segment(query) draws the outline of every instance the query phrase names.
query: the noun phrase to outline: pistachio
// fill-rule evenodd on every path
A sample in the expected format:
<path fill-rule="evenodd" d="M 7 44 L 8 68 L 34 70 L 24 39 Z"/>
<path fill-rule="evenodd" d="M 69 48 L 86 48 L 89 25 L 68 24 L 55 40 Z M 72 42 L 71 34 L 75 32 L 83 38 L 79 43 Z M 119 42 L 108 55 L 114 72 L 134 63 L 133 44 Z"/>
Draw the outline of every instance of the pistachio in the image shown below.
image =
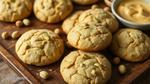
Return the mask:
<path fill-rule="evenodd" d="M 115 57 L 113 60 L 114 65 L 115 64 L 119 64 L 120 62 L 120 58 L 119 57 Z"/>
<path fill-rule="evenodd" d="M 24 18 L 23 23 L 25 26 L 29 26 L 31 22 L 30 21 L 29 19 L 25 19 Z"/>
<path fill-rule="evenodd" d="M 20 35 L 19 31 L 14 31 L 11 36 L 14 40 L 15 39 L 19 38 L 21 34 Z"/>
<path fill-rule="evenodd" d="M 19 20 L 17 21 L 15 22 L 17 23 L 15 23 L 17 27 L 21 27 L 23 24 L 23 22 Z"/>
<path fill-rule="evenodd" d="M 8 32 L 3 32 L 1 35 L 1 36 L 3 39 L 7 39 L 9 36 Z"/>
<path fill-rule="evenodd" d="M 119 69 L 120 74 L 125 74 L 126 72 L 126 66 L 122 64 L 123 65 L 119 65 L 118 69 Z"/>
<path fill-rule="evenodd" d="M 41 78 L 46 79 L 50 76 L 49 75 L 47 71 L 41 71 L 39 74 Z"/>

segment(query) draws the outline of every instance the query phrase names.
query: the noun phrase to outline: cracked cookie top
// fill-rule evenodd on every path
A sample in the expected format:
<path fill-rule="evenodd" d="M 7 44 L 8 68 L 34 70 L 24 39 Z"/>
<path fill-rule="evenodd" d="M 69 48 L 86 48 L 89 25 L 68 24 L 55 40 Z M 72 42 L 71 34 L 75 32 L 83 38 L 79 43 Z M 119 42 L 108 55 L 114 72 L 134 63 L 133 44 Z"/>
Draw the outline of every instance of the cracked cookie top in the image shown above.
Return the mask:
<path fill-rule="evenodd" d="M 40 20 L 44 22 L 51 23 L 56 23 L 61 21 L 65 19 L 73 10 L 73 6 L 71 0 L 35 0 L 34 5 L 34 13 L 36 17 Z"/>
<path fill-rule="evenodd" d="M 28 0 L 0 0 L 0 21 L 9 22 L 14 22 L 18 20 L 24 19 L 25 17 L 29 16 L 32 11 L 32 1 Z"/>
<path fill-rule="evenodd" d="M 105 84 L 111 76 L 111 65 L 109 61 L 108 61 L 106 57 L 101 54 L 97 53 L 92 53 L 94 52 L 90 53 L 81 51 L 73 51 L 67 55 L 63 60 L 61 63 L 60 67 L 60 71 L 65 81 L 69 84 Z"/>
<path fill-rule="evenodd" d="M 25 63 L 38 66 L 41 66 L 50 64 L 58 60 L 61 56 L 63 54 L 64 48 L 63 40 L 56 34 L 51 31 L 44 29 L 38 29 L 36 30 L 31 30 L 24 33 L 19 39 L 16 44 L 16 52 L 19 58 Z"/>
<path fill-rule="evenodd" d="M 133 62 L 143 61 L 144 60 L 150 56 L 150 39 L 147 35 L 140 31 L 135 29 L 122 29 L 118 31 L 113 37 L 112 43 L 111 45 L 111 49 L 113 52 L 114 53 L 118 56 L 125 60 Z"/>
<path fill-rule="evenodd" d="M 93 4 L 99 1 L 100 0 L 71 0 L 74 2 L 81 5 L 88 5 Z"/>
<path fill-rule="evenodd" d="M 79 18 L 79 22 L 83 22 L 81 23 L 86 22 L 87 23 L 94 22 L 106 27 L 107 28 L 112 32 L 118 31 L 117 30 L 119 26 L 118 22 L 114 16 L 109 12 L 105 11 L 104 10 L 100 8 L 93 7 L 90 9 L 85 11 L 81 14 Z"/>
<path fill-rule="evenodd" d="M 71 29 L 72 30 L 73 27 L 78 23 L 78 19 L 81 14 L 83 11 L 78 11 L 74 13 L 66 19 L 64 21 L 62 25 L 63 30 L 67 35 Z"/>
<path fill-rule="evenodd" d="M 83 23 L 77 25 L 68 33 L 67 38 L 69 43 L 74 47 L 81 50 L 86 51 L 97 51 L 105 49 L 111 42 L 112 38 L 112 36 L 109 30 L 103 26 L 99 25 L 100 24 L 92 23 L 93 22 L 89 23 L 91 24 Z"/>

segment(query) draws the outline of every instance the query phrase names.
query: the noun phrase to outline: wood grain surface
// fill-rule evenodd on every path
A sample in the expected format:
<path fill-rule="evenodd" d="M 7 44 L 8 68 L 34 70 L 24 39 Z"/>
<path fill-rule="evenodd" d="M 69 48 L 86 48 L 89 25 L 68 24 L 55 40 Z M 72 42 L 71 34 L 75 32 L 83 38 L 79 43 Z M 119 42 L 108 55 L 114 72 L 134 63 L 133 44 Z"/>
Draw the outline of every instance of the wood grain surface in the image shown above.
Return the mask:
<path fill-rule="evenodd" d="M 0 54 L 1 54 L 3 59 L 9 64 L 20 74 L 31 84 L 42 84 L 40 83 L 49 84 L 66 84 L 63 79 L 59 71 L 59 69 L 60 63 L 64 56 L 66 56 L 71 50 L 75 50 L 73 49 L 71 49 L 65 48 L 65 52 L 59 61 L 55 63 L 43 67 L 39 67 L 28 65 L 25 64 L 20 61 L 15 52 L 15 46 L 16 40 L 12 40 L 10 37 L 8 40 L 3 40 L 0 36 Z M 132 63 L 124 61 L 121 61 L 121 63 L 126 65 L 128 70 L 128 71 L 125 75 L 121 75 L 118 73 L 117 66 L 112 64 L 113 69 L 113 73 L 111 78 L 108 84 L 129 84 L 135 79 L 139 76 L 150 67 L 150 59 L 148 59 L 143 62 L 137 63 Z M 29 18 L 31 20 L 31 24 L 29 27 L 25 27 L 17 28 L 14 23 L 8 23 L 0 22 L 0 35 L 3 31 L 7 31 L 11 35 L 12 32 L 17 30 L 18 31 L 21 33 L 23 33 L 29 30 L 34 29 L 47 29 L 52 30 L 56 28 L 61 28 L 61 23 L 57 24 L 49 24 L 41 22 L 35 18 L 36 17 L 32 14 Z M 50 77 L 46 80 L 44 80 L 39 77 L 39 73 L 41 70 L 45 70 L 49 72 Z M 107 57 L 112 63 L 112 59 L 114 56 L 111 52 L 106 49 L 106 50 L 100 52 L 107 56 Z M 84 10 L 90 8 L 90 6 L 77 6 L 76 5 L 75 10 Z M 150 36 L 150 31 L 143 31 L 146 33 Z M 65 35 L 61 35 L 62 38 L 65 39 Z"/>

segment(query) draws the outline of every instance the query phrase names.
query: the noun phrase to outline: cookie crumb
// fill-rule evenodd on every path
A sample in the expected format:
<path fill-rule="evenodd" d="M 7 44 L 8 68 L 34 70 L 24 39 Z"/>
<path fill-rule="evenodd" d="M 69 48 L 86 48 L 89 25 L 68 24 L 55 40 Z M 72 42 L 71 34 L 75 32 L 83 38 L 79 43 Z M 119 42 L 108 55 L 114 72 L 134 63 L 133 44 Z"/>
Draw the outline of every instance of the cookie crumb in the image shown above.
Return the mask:
<path fill-rule="evenodd" d="M 9 36 L 8 32 L 3 32 L 1 35 L 1 36 L 3 39 L 7 39 Z"/>
<path fill-rule="evenodd" d="M 118 69 L 120 73 L 121 74 L 125 74 L 126 72 L 126 66 L 122 64 L 123 65 L 119 65 Z"/>
<path fill-rule="evenodd" d="M 108 7 L 104 7 L 103 10 L 106 11 L 110 11 L 110 8 Z"/>
<path fill-rule="evenodd" d="M 29 26 L 31 22 L 30 21 L 29 19 L 23 19 L 23 23 L 25 26 Z"/>
<path fill-rule="evenodd" d="M 58 28 L 57 27 L 54 31 L 54 33 L 59 34 L 57 35 L 61 34 L 61 30 Z"/>
<path fill-rule="evenodd" d="M 14 40 L 15 39 L 19 38 L 21 34 L 20 35 L 19 31 L 14 31 L 11 36 Z"/>
<path fill-rule="evenodd" d="M 39 74 L 41 78 L 46 79 L 50 76 L 49 75 L 47 71 L 41 71 Z"/>
<path fill-rule="evenodd" d="M 115 64 L 119 64 L 120 62 L 120 58 L 119 57 L 115 57 L 113 60 L 114 65 Z"/>
<path fill-rule="evenodd" d="M 23 22 L 19 20 L 17 21 L 15 22 L 17 23 L 15 23 L 17 27 L 21 27 L 23 24 Z"/>

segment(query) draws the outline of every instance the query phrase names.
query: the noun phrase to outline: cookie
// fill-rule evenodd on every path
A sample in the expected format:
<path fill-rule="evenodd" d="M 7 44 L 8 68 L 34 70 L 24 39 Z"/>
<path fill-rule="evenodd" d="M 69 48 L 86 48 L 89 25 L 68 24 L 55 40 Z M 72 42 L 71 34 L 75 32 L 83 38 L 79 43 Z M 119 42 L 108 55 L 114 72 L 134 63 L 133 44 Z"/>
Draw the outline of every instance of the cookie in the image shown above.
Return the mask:
<path fill-rule="evenodd" d="M 101 54 L 97 53 L 92 53 L 80 51 L 73 51 L 67 55 L 63 60 L 61 63 L 60 68 L 60 70 L 61 74 L 65 81 L 66 82 L 69 84 L 104 84 L 110 79 L 111 75 L 111 65 L 109 61 L 108 61 L 106 57 Z"/>
<path fill-rule="evenodd" d="M 16 52 L 18 56 L 24 63 L 38 66 L 42 66 L 50 64 L 55 62 L 60 58 L 64 51 L 64 47 L 63 40 L 56 34 L 49 30 L 45 29 L 38 29 L 36 30 L 31 30 L 24 33 L 19 39 L 16 44 Z"/>
<path fill-rule="evenodd" d="M 100 0 L 71 0 L 74 2 L 81 5 L 88 5 L 93 4 L 99 1 Z"/>
<path fill-rule="evenodd" d="M 69 44 L 78 49 L 85 51 L 97 51 L 105 49 L 111 42 L 112 36 L 110 31 L 106 28 L 105 27 L 98 24 L 92 23 L 92 22 L 88 24 L 86 23 L 79 24 L 74 27 L 68 34 L 67 37 Z"/>
<path fill-rule="evenodd" d="M 67 35 L 71 29 L 78 23 L 78 19 L 80 15 L 83 11 L 78 11 L 76 12 L 71 15 L 71 16 L 64 20 L 64 21 L 62 25 L 63 30 Z"/>
<path fill-rule="evenodd" d="M 0 7 L 1 5 L 0 12 L 0 21 L 7 22 L 14 22 L 18 20 L 24 19 L 24 18 L 29 16 L 31 14 L 32 10 L 32 1 L 28 0 L 0 0 Z"/>
<path fill-rule="evenodd" d="M 37 18 L 41 21 L 49 23 L 57 23 L 65 19 L 73 10 L 73 6 L 71 0 L 35 0 L 34 5 L 34 13 Z"/>
<path fill-rule="evenodd" d="M 123 59 L 127 61 L 136 62 L 142 61 L 149 57 L 150 55 L 150 39 L 147 35 L 140 31 L 135 29 L 131 29 L 127 28 L 128 29 L 122 29 L 117 32 L 113 37 L 113 42 L 112 40 L 111 48 L 112 52 Z"/>
<path fill-rule="evenodd" d="M 80 20 L 78 21 L 83 23 L 84 22 L 88 23 L 86 22 L 90 23 L 88 22 L 95 22 L 106 27 L 107 28 L 112 32 L 118 31 L 117 30 L 119 26 L 118 22 L 114 16 L 109 12 L 108 11 L 104 11 L 103 9 L 95 7 L 92 8 L 83 12 L 80 16 L 78 20 Z"/>

